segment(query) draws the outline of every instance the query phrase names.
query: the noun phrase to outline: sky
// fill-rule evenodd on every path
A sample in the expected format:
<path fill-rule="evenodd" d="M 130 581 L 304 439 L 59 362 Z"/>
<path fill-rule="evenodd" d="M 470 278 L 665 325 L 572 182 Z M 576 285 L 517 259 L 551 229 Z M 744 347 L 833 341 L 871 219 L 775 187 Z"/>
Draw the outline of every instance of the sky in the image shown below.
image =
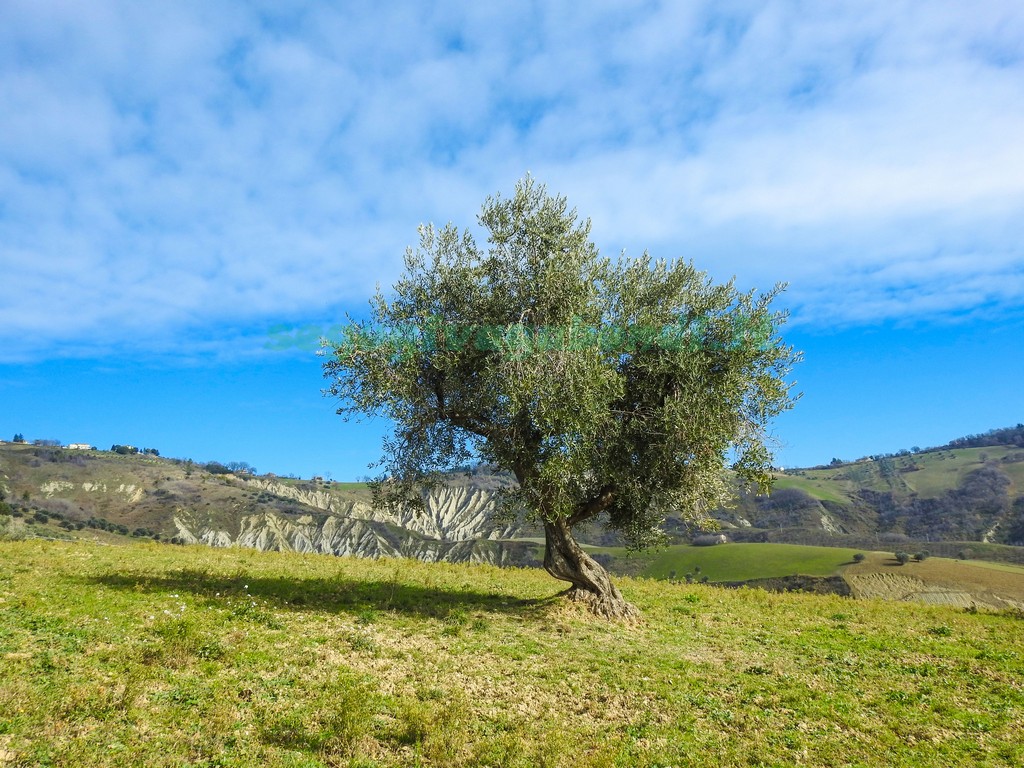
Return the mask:
<path fill-rule="evenodd" d="M 392 286 L 421 222 L 471 227 L 487 195 L 508 194 L 527 172 L 592 220 L 592 238 L 603 253 L 682 258 L 745 289 L 789 283 L 777 306 L 791 314 L 783 336 L 805 354 L 793 377 L 802 399 L 771 428 L 778 465 L 803 466 L 921 446 L 1024 421 L 1024 5 L 1018 2 L 588 2 L 301 2 L 1 0 L 0 5 L 0 436 L 154 447 L 170 457 L 248 462 L 262 472 L 353 479 L 371 472 L 387 423 L 342 421 L 324 388 L 315 338 L 365 310 L 374 288 Z"/>

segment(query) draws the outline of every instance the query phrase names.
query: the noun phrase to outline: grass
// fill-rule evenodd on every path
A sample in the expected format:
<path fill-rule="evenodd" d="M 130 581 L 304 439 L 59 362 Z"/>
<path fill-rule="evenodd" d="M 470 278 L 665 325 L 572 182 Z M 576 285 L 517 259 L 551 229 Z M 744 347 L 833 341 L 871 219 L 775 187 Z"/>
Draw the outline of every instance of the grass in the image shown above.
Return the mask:
<path fill-rule="evenodd" d="M 329 488 L 345 491 L 367 491 L 368 487 L 367 483 L 361 481 L 357 482 L 339 481 L 334 481 L 329 484 Z"/>
<path fill-rule="evenodd" d="M 1002 563 L 998 563 L 979 560 L 969 560 L 963 562 L 967 565 L 1016 574 L 1024 575 L 1024 566 Z"/>
<path fill-rule="evenodd" d="M 680 580 L 688 572 L 708 577 L 711 582 L 739 581 L 795 575 L 826 576 L 834 574 L 842 566 L 849 563 L 858 550 L 783 544 L 746 543 L 701 547 L 685 545 L 671 546 L 662 551 L 641 571 L 641 575 L 656 578 L 668 578 L 673 571 Z"/>
<path fill-rule="evenodd" d="M 773 487 L 778 490 L 790 488 L 795 488 L 803 491 L 815 498 L 825 501 L 830 501 L 846 505 L 851 503 L 850 497 L 840 489 L 840 485 L 828 477 L 811 476 L 807 477 L 779 474 L 775 474 Z M 808 476 L 812 473 L 808 471 Z"/>
<path fill-rule="evenodd" d="M 971 448 L 942 453 L 924 454 L 916 460 L 921 469 L 917 472 L 907 473 L 907 482 L 913 490 L 924 496 L 934 497 L 954 488 L 962 482 L 968 473 L 983 467 L 982 455 L 998 460 L 1009 451 L 1004 448 L 995 447 L 990 449 L 980 448 Z M 1010 465 L 1001 465 L 1000 468 L 1005 472 Z"/>
<path fill-rule="evenodd" d="M 622 591 L 642 609 L 646 621 L 638 628 L 605 624 L 558 600 L 558 584 L 540 571 L 388 560 L 364 560 L 145 544 L 123 547 L 36 541 L 0 543 L 0 762 L 21 766 L 456 766 L 883 765 L 1022 764 L 1020 733 L 1024 717 L 1024 623 L 1019 616 L 845 599 L 621 579 Z"/>

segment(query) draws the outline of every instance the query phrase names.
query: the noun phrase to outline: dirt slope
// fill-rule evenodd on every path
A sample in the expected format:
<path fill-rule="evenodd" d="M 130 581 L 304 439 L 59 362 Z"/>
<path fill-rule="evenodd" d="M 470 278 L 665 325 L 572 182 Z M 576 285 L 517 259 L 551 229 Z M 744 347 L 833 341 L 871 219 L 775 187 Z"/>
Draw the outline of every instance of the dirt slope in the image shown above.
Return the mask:
<path fill-rule="evenodd" d="M 1024 569 L 999 569 L 969 561 L 959 561 L 942 558 L 933 558 L 900 566 L 893 557 L 883 553 L 870 553 L 864 562 L 846 567 L 842 574 L 855 597 L 943 604 L 966 608 L 1015 609 L 1024 610 Z"/>

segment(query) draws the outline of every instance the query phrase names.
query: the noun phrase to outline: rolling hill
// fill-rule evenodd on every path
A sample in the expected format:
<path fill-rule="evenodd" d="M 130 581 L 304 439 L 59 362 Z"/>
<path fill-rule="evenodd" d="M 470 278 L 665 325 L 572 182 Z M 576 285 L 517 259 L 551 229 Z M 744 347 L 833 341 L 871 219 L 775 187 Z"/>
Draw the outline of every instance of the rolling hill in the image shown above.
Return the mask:
<path fill-rule="evenodd" d="M 509 565 L 534 563 L 536 543 L 520 539 L 534 532 L 520 521 L 495 521 L 488 514 L 489 500 L 507 481 L 491 475 L 453 475 L 448 486 L 429 496 L 425 514 L 393 513 L 373 508 L 366 485 L 227 473 L 184 461 L 156 456 L 14 444 L 0 445 L 0 488 L 10 529 L 29 535 L 114 541 L 130 537 L 177 543 L 372 557 L 401 556 L 430 561 L 447 560 Z"/>
<path fill-rule="evenodd" d="M 427 497 L 425 515 L 399 514 L 373 508 L 366 485 L 229 473 L 224 467 L 156 456 L 3 442 L 0 446 L 0 514 L 9 534 L 118 541 L 126 537 L 283 551 L 491 563 L 501 565 L 537 565 L 542 549 L 538 530 L 523 520 L 494 520 L 488 512 L 493 495 L 511 482 L 503 476 L 479 472 L 453 475 L 448 486 Z M 790 543 L 872 550 L 929 550 L 933 555 L 1024 562 L 1024 430 L 1022 426 L 957 440 L 940 448 L 871 457 L 818 467 L 777 471 L 773 493 L 764 497 L 737 492 L 735 506 L 715 512 L 714 519 L 734 542 Z M 613 569 L 629 571 L 615 537 L 594 526 L 580 534 L 582 540 L 599 551 Z M 673 543 L 689 542 L 695 531 L 682 520 L 670 517 L 665 524 Z"/>

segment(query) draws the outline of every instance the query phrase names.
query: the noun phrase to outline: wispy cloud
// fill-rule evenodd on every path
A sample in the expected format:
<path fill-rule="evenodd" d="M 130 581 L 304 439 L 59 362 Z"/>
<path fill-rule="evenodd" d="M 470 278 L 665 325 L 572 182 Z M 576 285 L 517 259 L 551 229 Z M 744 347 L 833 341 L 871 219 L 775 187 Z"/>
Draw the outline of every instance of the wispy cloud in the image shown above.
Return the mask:
<path fill-rule="evenodd" d="M 600 247 L 686 257 L 747 285 L 791 281 L 789 300 L 804 323 L 863 322 L 1020 307 L 1024 293 L 1024 12 L 1017 3 L 710 3 L 576 4 L 352 4 L 300 8 L 279 4 L 8 1 L 0 9 L 0 349 L 6 359 L 145 346 L 168 350 L 215 343 L 221 328 L 256 329 L 281 320 L 320 318 L 363 299 L 376 281 L 390 282 L 421 220 L 471 222 L 484 195 L 508 189 L 528 169 L 592 218 Z"/>

